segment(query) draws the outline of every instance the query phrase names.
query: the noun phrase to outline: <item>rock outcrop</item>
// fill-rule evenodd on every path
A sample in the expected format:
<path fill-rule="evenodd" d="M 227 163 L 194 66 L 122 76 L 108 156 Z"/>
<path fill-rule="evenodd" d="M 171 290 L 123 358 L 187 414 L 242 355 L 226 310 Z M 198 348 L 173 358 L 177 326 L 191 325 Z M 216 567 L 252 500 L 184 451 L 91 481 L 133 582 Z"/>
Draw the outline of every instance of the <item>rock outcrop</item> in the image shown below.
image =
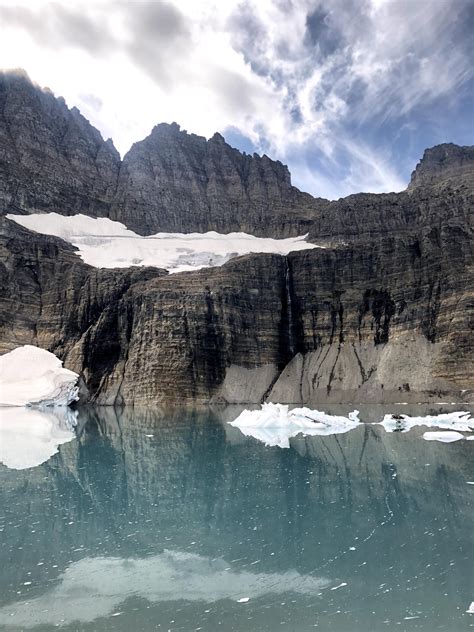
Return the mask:
<path fill-rule="evenodd" d="M 242 155 L 217 136 L 208 141 L 168 125 L 158 125 L 147 139 L 134 145 L 121 164 L 113 149 L 79 114 L 68 110 L 63 102 L 31 85 L 24 77 L 1 75 L 0 205 L 4 212 L 48 211 L 106 215 L 145 235 L 162 230 L 243 230 L 274 237 L 308 231 L 311 239 L 327 247 L 287 255 L 250 255 L 234 259 L 222 267 L 172 275 L 154 268 L 97 269 L 84 264 L 69 245 L 59 239 L 35 234 L 3 218 L 0 240 L 0 337 L 2 353 L 22 344 L 35 344 L 53 352 L 83 378 L 83 397 L 102 404 L 142 404 L 159 401 L 236 402 L 284 401 L 293 403 L 331 401 L 429 401 L 440 397 L 468 398 L 474 387 L 471 365 L 474 292 L 472 274 L 473 149 L 446 145 L 426 151 L 407 191 L 396 194 L 360 194 L 332 202 L 314 199 L 292 187 L 286 167 L 265 157 Z"/>
<path fill-rule="evenodd" d="M 120 157 L 111 140 L 104 141 L 99 133 L 81 114 L 77 108 L 69 109 L 63 98 L 56 98 L 50 91 L 38 89 L 22 71 L 10 73 L 0 71 L 0 212 L 4 214 L 8 212 L 25 213 L 43 211 L 53 211 L 68 215 L 80 212 L 96 216 L 107 216 L 116 188 L 120 164 Z"/>

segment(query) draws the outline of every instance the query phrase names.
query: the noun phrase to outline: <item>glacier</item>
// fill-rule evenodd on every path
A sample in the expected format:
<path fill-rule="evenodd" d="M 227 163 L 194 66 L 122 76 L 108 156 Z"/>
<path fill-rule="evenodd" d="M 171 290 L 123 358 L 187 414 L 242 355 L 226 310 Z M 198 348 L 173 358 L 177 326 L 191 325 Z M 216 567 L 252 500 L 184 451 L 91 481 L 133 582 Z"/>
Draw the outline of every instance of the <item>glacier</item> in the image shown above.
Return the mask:
<path fill-rule="evenodd" d="M 55 236 L 63 239 L 78 248 L 78 253 L 85 263 L 98 268 L 122 268 L 134 266 L 153 266 L 175 273 L 219 266 L 238 256 L 253 253 L 265 253 L 285 255 L 292 251 L 322 247 L 305 241 L 307 235 L 281 239 L 261 238 L 242 232 L 223 234 L 212 231 L 204 233 L 159 233 L 148 236 L 141 236 L 126 228 L 124 224 L 105 218 L 95 218 L 80 214 L 65 216 L 55 213 L 37 213 L 28 215 L 7 214 L 7 218 L 34 232 Z"/>

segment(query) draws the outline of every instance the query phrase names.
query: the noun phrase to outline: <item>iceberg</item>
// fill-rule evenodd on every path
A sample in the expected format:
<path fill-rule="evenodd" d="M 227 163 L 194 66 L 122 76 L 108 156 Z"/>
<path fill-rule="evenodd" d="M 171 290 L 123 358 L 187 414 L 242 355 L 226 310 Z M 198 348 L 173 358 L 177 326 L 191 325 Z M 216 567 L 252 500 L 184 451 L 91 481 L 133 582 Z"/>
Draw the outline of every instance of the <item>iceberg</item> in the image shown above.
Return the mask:
<path fill-rule="evenodd" d="M 35 467 L 47 461 L 52 456 L 58 452 L 58 446 L 76 438 L 74 430 L 76 426 L 78 413 L 66 407 L 44 409 L 11 407 L 2 409 L 0 417 L 0 463 L 11 469 L 21 470 Z"/>
<path fill-rule="evenodd" d="M 77 384 L 78 374 L 63 367 L 62 362 L 54 354 L 34 346 L 27 345 L 16 348 L 12 351 L 0 356 L 0 406 L 32 406 L 41 408 L 55 406 L 66 406 L 78 399 L 78 389 Z"/>
<path fill-rule="evenodd" d="M 295 408 L 290 411 L 288 405 L 268 403 L 261 404 L 261 410 L 245 410 L 233 421 L 228 423 L 232 426 L 237 427 L 244 435 L 253 437 L 269 446 L 277 446 L 281 448 L 290 448 L 289 439 L 299 434 L 314 436 L 318 435 L 324 436 L 348 432 L 360 424 L 357 409 L 350 413 L 347 417 L 330 415 L 320 411 L 307 408 Z"/>
<path fill-rule="evenodd" d="M 89 265 L 102 268 L 121 268 L 133 266 L 153 266 L 167 270 L 172 273 L 194 270 L 203 268 L 220 266 L 234 257 L 252 253 L 271 253 L 285 255 L 292 251 L 322 247 L 305 241 L 306 236 L 293 237 L 283 239 L 261 238 L 242 232 L 222 234 L 213 231 L 205 233 L 159 233 L 148 236 L 141 236 L 126 228 L 124 224 L 105 218 L 95 218 L 80 214 L 65 216 L 55 213 L 22 215 L 8 214 L 7 218 L 32 231 L 61 238 L 78 248 L 80 257 Z"/>
<path fill-rule="evenodd" d="M 458 411 L 431 416 L 411 417 L 407 415 L 385 415 L 383 421 L 379 423 L 381 424 L 387 432 L 407 432 L 414 427 L 418 426 L 422 426 L 460 432 L 471 432 L 474 428 L 474 419 L 468 411 Z"/>

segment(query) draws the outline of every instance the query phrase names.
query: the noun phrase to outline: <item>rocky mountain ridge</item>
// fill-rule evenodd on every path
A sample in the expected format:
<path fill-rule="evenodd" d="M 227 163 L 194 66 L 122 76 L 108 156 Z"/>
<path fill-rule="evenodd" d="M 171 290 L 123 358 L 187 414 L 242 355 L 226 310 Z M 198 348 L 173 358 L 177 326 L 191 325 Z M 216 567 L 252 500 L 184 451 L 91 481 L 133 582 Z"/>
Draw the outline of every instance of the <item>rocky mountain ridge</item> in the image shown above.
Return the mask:
<path fill-rule="evenodd" d="M 442 145 L 426 151 L 406 192 L 377 195 L 363 193 L 332 202 L 315 199 L 292 187 L 287 168 L 265 157 L 247 156 L 228 146 L 219 134 L 209 140 L 182 132 L 177 125 L 158 125 L 147 139 L 135 144 L 122 162 L 114 148 L 81 115 L 19 75 L 0 74 L 0 208 L 3 213 L 55 212 L 109 217 L 144 235 L 162 231 L 240 230 L 273 237 L 309 233 L 309 239 L 327 247 L 287 255 L 246 255 L 221 267 L 172 275 L 155 268 L 99 269 L 86 265 L 65 241 L 31 232 L 2 217 L 0 227 L 0 349 L 2 353 L 22 344 L 35 344 L 55 353 L 82 376 L 83 398 L 102 404 L 146 404 L 152 402 L 259 402 L 264 400 L 303 403 L 354 401 L 431 401 L 446 397 L 468 399 L 474 387 L 471 365 L 474 294 L 473 280 L 472 231 L 474 148 Z"/>

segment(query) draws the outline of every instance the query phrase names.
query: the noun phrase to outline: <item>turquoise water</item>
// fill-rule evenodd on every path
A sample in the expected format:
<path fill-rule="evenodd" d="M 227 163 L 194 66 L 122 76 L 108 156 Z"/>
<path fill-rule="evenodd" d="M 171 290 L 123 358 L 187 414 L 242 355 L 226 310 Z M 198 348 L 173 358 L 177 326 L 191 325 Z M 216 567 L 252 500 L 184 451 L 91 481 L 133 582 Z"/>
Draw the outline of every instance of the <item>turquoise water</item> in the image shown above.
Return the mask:
<path fill-rule="evenodd" d="M 167 412 L 160 410 L 126 410 L 121 414 L 105 408 L 80 411 L 75 434 L 40 465 L 33 445 L 19 440 L 11 447 L 12 435 L 0 434 L 10 467 L 0 465 L 0 630 L 71 630 L 104 631 L 192 630 L 287 631 L 311 630 L 365 632 L 412 630 L 457 632 L 474 627 L 474 615 L 465 613 L 474 597 L 473 548 L 473 520 L 474 442 L 462 441 L 450 444 L 423 441 L 421 428 L 405 433 L 386 433 L 380 426 L 363 425 L 341 436 L 291 438 L 291 448 L 268 447 L 225 423 L 236 417 L 235 411 Z M 360 415 L 362 419 L 376 419 L 381 410 Z"/>

